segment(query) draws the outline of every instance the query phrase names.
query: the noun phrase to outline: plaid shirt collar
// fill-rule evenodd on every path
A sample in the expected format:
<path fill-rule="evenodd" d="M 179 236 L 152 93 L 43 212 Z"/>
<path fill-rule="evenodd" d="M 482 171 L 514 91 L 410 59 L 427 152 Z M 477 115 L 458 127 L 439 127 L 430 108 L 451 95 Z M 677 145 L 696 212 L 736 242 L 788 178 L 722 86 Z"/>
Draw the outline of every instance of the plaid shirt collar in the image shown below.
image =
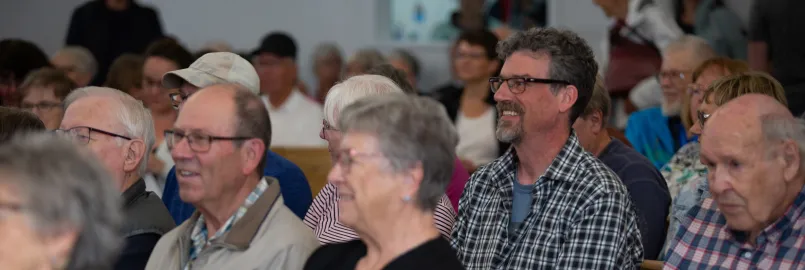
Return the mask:
<path fill-rule="evenodd" d="M 691 209 L 688 215 L 682 222 L 682 228 L 669 244 L 666 266 L 672 265 L 681 269 L 693 267 L 716 266 L 732 266 L 728 268 L 745 268 L 749 266 L 758 267 L 765 269 L 792 269 L 805 267 L 805 210 L 805 188 L 804 186 L 785 214 L 774 223 L 765 228 L 755 240 L 755 244 L 751 245 L 748 233 L 729 229 L 725 218 L 722 213 L 718 210 L 716 202 L 710 198 L 704 199 L 702 204 Z M 717 265 L 713 262 L 721 262 Z"/>
<path fill-rule="evenodd" d="M 266 190 L 269 186 L 268 182 L 262 178 L 258 184 L 247 197 L 242 204 L 236 211 L 211 238 L 208 239 L 208 229 L 207 229 L 204 216 L 201 214 L 195 223 L 190 236 L 192 243 L 189 249 L 189 260 L 184 269 L 188 269 L 192 263 L 198 256 L 198 254 L 211 244 L 212 241 L 220 237 L 229 231 L 235 223 L 245 215 L 250 206 L 254 204 Z"/>
<path fill-rule="evenodd" d="M 581 158 L 585 151 L 581 146 L 575 133 L 573 132 L 551 164 L 540 178 L 540 182 L 543 179 L 572 182 L 576 180 L 575 173 L 577 169 L 577 164 Z M 494 166 L 496 167 L 491 170 L 505 172 L 505 174 L 500 177 L 493 179 L 498 186 L 510 191 L 512 184 L 512 179 L 516 179 L 517 166 L 519 161 L 514 147 L 510 147 Z"/>

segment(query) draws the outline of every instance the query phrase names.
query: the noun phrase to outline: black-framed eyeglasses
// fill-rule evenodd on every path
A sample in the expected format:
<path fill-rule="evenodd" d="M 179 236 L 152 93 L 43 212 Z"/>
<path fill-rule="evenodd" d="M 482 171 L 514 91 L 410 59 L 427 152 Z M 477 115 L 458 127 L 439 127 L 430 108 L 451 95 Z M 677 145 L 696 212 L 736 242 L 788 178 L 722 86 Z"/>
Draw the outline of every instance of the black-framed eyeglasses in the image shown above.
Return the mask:
<path fill-rule="evenodd" d="M 171 101 L 172 105 L 174 109 L 178 110 L 181 104 L 185 101 L 186 101 L 189 96 L 180 92 L 176 93 L 171 93 L 168 95 Z"/>
<path fill-rule="evenodd" d="M 186 138 L 191 150 L 198 153 L 209 151 L 212 142 L 217 141 L 236 141 L 253 139 L 253 137 L 241 137 L 243 136 L 229 137 L 213 136 L 195 132 L 187 132 L 180 130 L 166 130 L 164 133 L 165 140 L 169 149 L 171 149 L 183 139 Z"/>
<path fill-rule="evenodd" d="M 506 83 L 512 93 L 517 94 L 523 93 L 526 89 L 527 84 L 539 83 L 542 84 L 557 84 L 568 85 L 572 84 L 563 80 L 546 79 L 525 77 L 515 77 L 511 78 L 495 77 L 491 77 L 489 80 L 491 90 L 493 93 L 498 91 L 501 86 Z"/>
<path fill-rule="evenodd" d="M 85 145 L 95 138 L 93 138 L 92 133 L 98 133 L 113 137 L 120 138 L 127 140 L 132 140 L 131 138 L 126 136 L 94 128 L 85 126 L 79 126 L 68 129 L 58 129 L 54 131 L 58 134 L 61 134 L 69 137 L 73 139 L 81 145 Z"/>
<path fill-rule="evenodd" d="M 700 125 L 703 129 L 705 123 L 710 116 L 710 114 L 705 113 L 701 111 L 697 111 L 697 117 Z"/>

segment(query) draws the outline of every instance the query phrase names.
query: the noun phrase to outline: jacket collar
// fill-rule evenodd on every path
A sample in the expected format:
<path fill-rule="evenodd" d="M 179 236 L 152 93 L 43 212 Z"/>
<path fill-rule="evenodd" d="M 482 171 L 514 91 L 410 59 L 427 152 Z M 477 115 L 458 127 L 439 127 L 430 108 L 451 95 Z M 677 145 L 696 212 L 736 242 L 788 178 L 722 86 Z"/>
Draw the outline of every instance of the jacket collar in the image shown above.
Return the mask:
<path fill-rule="evenodd" d="M 127 206 L 131 205 L 139 196 L 146 193 L 146 185 L 143 179 L 141 178 L 133 184 L 123 192 L 122 196 L 124 201 L 124 205 Z"/>
<path fill-rule="evenodd" d="M 213 243 L 220 243 L 226 246 L 240 250 L 244 250 L 249 248 L 251 242 L 263 224 L 266 220 L 269 213 L 280 196 L 280 187 L 278 182 L 275 178 L 265 176 L 262 181 L 267 181 L 269 186 L 253 205 L 249 207 L 246 213 L 233 225 L 231 229 L 219 238 L 212 240 Z M 186 231 L 184 234 L 187 238 L 192 232 L 192 226 L 200 216 L 200 212 L 196 211 L 190 219 L 184 223 L 192 225 L 186 227 Z"/>

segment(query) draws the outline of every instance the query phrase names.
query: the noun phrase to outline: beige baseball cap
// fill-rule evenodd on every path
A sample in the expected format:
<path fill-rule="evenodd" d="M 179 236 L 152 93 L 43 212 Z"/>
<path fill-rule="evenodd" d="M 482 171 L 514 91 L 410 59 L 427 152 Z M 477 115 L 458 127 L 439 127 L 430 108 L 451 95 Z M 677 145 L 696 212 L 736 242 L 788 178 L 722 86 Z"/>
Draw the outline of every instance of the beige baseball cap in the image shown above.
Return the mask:
<path fill-rule="evenodd" d="M 162 79 L 163 86 L 167 88 L 179 88 L 185 81 L 197 87 L 202 88 L 216 84 L 227 83 L 237 83 L 245 87 L 255 94 L 259 94 L 260 90 L 260 85 L 259 78 L 254 68 L 251 63 L 238 55 L 230 52 L 213 52 L 205 54 L 191 64 L 188 68 L 172 71 L 165 74 Z"/>

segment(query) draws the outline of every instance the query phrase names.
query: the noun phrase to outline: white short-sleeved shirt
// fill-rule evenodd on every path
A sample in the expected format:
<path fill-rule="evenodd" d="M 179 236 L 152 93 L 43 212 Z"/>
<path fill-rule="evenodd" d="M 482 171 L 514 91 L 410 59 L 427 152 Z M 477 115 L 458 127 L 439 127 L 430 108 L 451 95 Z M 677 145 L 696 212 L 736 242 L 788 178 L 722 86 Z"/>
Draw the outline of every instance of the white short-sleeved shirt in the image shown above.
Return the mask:
<path fill-rule="evenodd" d="M 316 147 L 325 146 L 326 142 L 319 137 L 319 133 L 321 129 L 323 115 L 322 106 L 310 99 L 301 93 L 298 89 L 294 89 L 284 104 L 278 107 L 273 107 L 270 103 L 267 96 L 262 96 L 263 102 L 268 109 L 271 122 L 272 134 L 271 146 L 298 147 Z"/>

